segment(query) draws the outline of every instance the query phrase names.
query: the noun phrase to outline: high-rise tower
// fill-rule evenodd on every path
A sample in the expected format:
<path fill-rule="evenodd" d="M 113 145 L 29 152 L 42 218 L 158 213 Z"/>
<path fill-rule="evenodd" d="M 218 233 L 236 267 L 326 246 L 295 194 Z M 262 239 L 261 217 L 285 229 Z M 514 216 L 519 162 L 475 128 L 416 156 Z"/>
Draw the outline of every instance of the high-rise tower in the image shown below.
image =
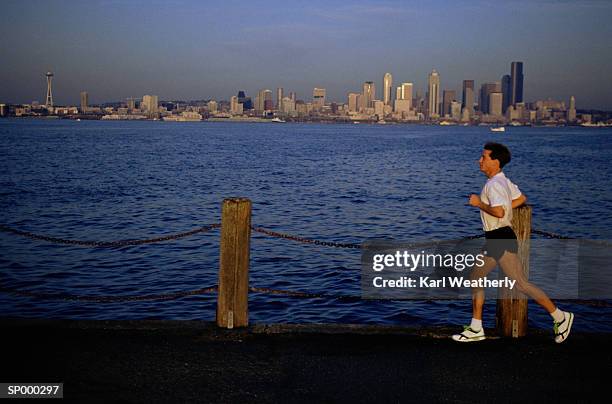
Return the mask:
<path fill-rule="evenodd" d="M 392 100 L 392 95 L 393 81 L 391 73 L 385 73 L 383 80 L 383 100 L 385 105 L 390 105 Z"/>
<path fill-rule="evenodd" d="M 46 74 L 47 84 L 47 91 L 45 104 L 47 108 L 51 108 L 53 107 L 52 86 L 52 79 L 54 75 L 52 72 L 48 71 Z"/>
<path fill-rule="evenodd" d="M 88 106 L 88 94 L 86 91 L 82 91 L 80 94 L 80 98 L 81 112 L 83 113 L 87 112 Z"/>
<path fill-rule="evenodd" d="M 470 117 L 472 116 L 474 111 L 474 80 L 464 80 L 463 83 L 462 106 L 462 108 L 467 108 Z"/>
<path fill-rule="evenodd" d="M 502 100 L 502 112 L 505 113 L 508 107 L 512 105 L 511 94 L 511 76 L 507 75 L 503 75 L 501 82 Z"/>
<path fill-rule="evenodd" d="M 569 108 L 567 112 L 567 121 L 572 122 L 576 121 L 576 116 L 575 97 L 571 95 L 569 102 Z"/>
<path fill-rule="evenodd" d="M 373 102 L 375 99 L 375 84 L 371 81 L 367 81 L 363 83 L 362 102 L 362 108 L 364 109 L 373 107 Z"/>
<path fill-rule="evenodd" d="M 429 76 L 428 83 L 428 116 L 431 118 L 438 118 L 440 115 L 440 78 L 438 73 L 434 68 Z"/>
<path fill-rule="evenodd" d="M 523 71 L 523 62 L 511 62 L 511 105 L 515 105 L 517 103 L 523 102 L 523 78 L 524 80 Z"/>

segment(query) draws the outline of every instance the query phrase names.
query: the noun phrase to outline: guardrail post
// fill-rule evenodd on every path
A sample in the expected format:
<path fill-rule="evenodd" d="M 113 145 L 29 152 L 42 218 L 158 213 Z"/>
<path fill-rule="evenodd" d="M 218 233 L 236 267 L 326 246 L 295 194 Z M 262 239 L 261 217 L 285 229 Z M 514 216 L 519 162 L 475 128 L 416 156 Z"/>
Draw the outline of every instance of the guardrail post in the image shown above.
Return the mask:
<path fill-rule="evenodd" d="M 248 326 L 248 276 L 251 222 L 251 200 L 244 198 L 228 198 L 223 201 L 222 212 L 220 250 L 220 265 L 216 321 L 218 326 L 225 328 L 244 327 Z"/>
<path fill-rule="evenodd" d="M 515 290 L 511 290 L 507 288 L 500 288 L 498 292 L 498 297 L 496 311 L 496 317 L 497 329 L 500 336 L 510 336 L 514 338 L 525 336 L 527 332 L 527 321 L 528 317 L 527 308 L 528 299 L 525 295 Z M 513 210 L 512 227 L 517 235 L 518 243 L 518 255 L 526 278 L 529 279 L 529 260 L 532 207 L 523 205 Z M 505 276 L 500 269 L 500 278 Z"/>

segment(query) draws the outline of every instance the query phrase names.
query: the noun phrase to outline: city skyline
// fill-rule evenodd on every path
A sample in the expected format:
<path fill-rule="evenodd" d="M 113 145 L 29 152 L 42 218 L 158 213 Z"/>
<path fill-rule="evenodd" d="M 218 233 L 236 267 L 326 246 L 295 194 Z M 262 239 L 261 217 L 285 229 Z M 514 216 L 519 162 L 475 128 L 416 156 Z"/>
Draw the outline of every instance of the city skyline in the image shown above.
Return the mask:
<path fill-rule="evenodd" d="M 147 94 L 157 94 L 160 99 L 196 100 L 205 99 L 228 100 L 241 89 L 254 96 L 262 89 L 284 88 L 288 92 L 296 92 L 299 99 L 310 99 L 314 87 L 326 88 L 326 100 L 345 103 L 349 92 L 360 92 L 364 81 L 373 81 L 378 88 L 376 99 L 384 99 L 381 76 L 388 71 L 392 74 L 394 87 L 403 82 L 413 83 L 414 91 L 427 91 L 428 76 L 434 68 L 441 74 L 440 91 L 449 90 L 462 94 L 464 80 L 474 80 L 477 94 L 482 83 L 501 81 L 503 75 L 510 75 L 509 61 L 524 61 L 524 100 L 553 99 L 566 100 L 573 95 L 579 100 L 580 107 L 612 110 L 612 85 L 606 77 L 612 66 L 612 53 L 607 38 L 612 37 L 612 27 L 604 23 L 612 13 L 612 4 L 599 1 L 580 2 L 514 1 L 493 6 L 485 2 L 451 2 L 439 1 L 420 7 L 415 3 L 393 2 L 311 2 L 307 5 L 267 2 L 262 12 L 259 2 L 243 3 L 153 2 L 154 7 L 144 7 L 139 3 L 92 2 L 85 4 L 58 2 L 8 2 L 3 4 L 0 28 L 4 38 L 19 38 L 15 41 L 5 40 L 0 46 L 4 59 L 0 69 L 0 103 L 45 102 L 44 82 L 40 72 L 54 72 L 54 104 L 78 105 L 80 93 L 86 90 L 91 104 L 122 100 Z M 434 23 L 426 25 L 427 18 L 434 16 Z M 504 18 L 503 26 L 495 23 Z"/>

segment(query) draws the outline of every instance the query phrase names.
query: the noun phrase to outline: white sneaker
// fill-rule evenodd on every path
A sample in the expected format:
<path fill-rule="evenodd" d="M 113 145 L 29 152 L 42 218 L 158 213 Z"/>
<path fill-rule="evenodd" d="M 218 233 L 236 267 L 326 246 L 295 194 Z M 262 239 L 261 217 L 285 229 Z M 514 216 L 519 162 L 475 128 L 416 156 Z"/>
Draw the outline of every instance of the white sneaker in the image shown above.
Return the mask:
<path fill-rule="evenodd" d="M 555 343 L 561 343 L 566 340 L 570 333 L 574 318 L 574 314 L 569 312 L 564 312 L 564 320 L 558 323 L 554 321 L 554 325 Z"/>
<path fill-rule="evenodd" d="M 473 330 L 470 326 L 464 326 L 464 330 L 462 333 L 453 335 L 452 338 L 454 341 L 463 342 L 473 342 L 483 340 L 487 337 L 485 337 L 484 329 L 482 328 L 478 331 Z"/>

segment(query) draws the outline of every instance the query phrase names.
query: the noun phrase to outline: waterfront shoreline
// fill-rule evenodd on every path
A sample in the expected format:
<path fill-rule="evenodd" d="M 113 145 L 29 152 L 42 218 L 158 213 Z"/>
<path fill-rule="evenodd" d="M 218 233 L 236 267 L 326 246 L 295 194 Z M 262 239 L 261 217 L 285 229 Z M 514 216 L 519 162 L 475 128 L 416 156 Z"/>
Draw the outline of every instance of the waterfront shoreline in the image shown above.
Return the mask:
<path fill-rule="evenodd" d="M 7 342 L 4 355 L 10 366 L 3 367 L 3 380 L 19 382 L 64 382 L 64 398 L 80 401 L 162 402 L 183 401 L 234 402 L 238 400 L 251 402 L 296 401 L 426 401 L 477 402 L 494 400 L 508 402 L 527 396 L 532 400 L 572 401 L 593 398 L 604 392 L 612 355 L 607 347 L 612 334 L 575 333 L 563 344 L 554 344 L 551 332 L 531 331 L 528 337 L 518 339 L 494 338 L 475 344 L 458 344 L 447 338 L 455 329 L 444 327 L 419 328 L 338 324 L 261 324 L 242 329 L 224 330 L 207 321 L 89 321 L 34 319 L 1 319 L 0 326 Z"/>

